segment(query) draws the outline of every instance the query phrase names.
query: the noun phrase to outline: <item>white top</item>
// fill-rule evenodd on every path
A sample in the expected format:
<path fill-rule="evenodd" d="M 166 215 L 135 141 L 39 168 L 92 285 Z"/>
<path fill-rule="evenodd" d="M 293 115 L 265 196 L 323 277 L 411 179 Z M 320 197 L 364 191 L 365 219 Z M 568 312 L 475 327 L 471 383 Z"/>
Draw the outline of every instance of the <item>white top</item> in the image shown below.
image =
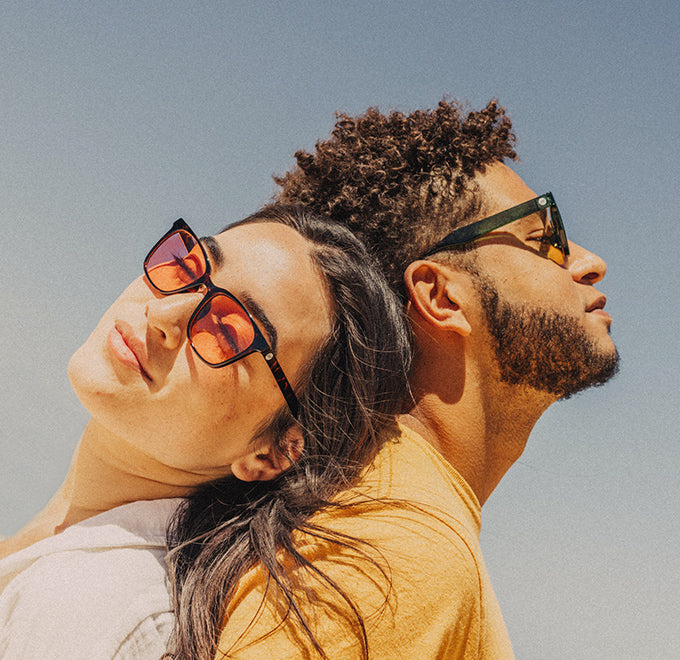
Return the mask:
<path fill-rule="evenodd" d="M 47 538 L 11 555 L 0 561 L 0 586 L 8 584 L 0 595 L 0 659 L 5 660 L 73 660 L 146 659 L 157 660 L 163 655 L 173 624 L 172 608 L 165 560 L 166 550 L 165 532 L 169 519 L 181 499 L 134 502 L 95 516 L 70 527 L 60 534 Z"/>

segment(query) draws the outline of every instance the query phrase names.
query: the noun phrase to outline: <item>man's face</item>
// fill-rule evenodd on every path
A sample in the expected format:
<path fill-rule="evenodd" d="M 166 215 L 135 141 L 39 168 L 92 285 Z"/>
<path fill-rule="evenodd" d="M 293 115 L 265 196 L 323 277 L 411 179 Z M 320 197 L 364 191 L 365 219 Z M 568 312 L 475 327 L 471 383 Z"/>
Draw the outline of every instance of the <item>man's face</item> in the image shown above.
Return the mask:
<path fill-rule="evenodd" d="M 603 384 L 616 373 L 618 366 L 618 356 L 616 349 L 608 350 L 589 336 L 583 324 L 571 315 L 502 299 L 493 283 L 482 278 L 479 287 L 503 382 L 524 385 L 565 398 L 589 387 Z"/>
<path fill-rule="evenodd" d="M 606 265 L 599 257 L 570 241 L 570 255 L 561 266 L 542 255 L 539 242 L 543 226 L 540 216 L 530 216 L 492 232 L 480 242 L 476 254 L 477 283 L 503 381 L 566 397 L 590 386 L 604 383 L 617 372 L 618 354 L 609 335 L 611 319 L 603 308 L 607 299 L 592 286 L 604 277 Z M 491 215 L 537 196 L 509 167 L 497 163 L 477 178 L 484 201 L 483 215 Z"/>

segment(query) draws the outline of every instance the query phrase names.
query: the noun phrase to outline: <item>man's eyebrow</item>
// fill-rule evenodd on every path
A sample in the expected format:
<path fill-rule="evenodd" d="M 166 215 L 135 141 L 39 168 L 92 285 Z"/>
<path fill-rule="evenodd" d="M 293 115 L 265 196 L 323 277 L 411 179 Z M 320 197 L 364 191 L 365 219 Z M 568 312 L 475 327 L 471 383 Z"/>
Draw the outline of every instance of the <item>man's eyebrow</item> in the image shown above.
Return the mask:
<path fill-rule="evenodd" d="M 533 226 L 539 222 L 544 226 L 548 225 L 549 221 L 548 214 L 546 209 L 539 209 L 534 212 L 516 221 L 522 226 L 529 228 Z"/>
<path fill-rule="evenodd" d="M 260 305 L 246 292 L 239 292 L 238 298 L 248 310 L 256 320 L 260 322 L 268 336 L 271 349 L 275 353 L 276 351 L 278 339 L 277 331 Z"/>
<path fill-rule="evenodd" d="M 207 236 L 200 239 L 201 243 L 208 249 L 209 255 L 214 266 L 218 268 L 222 266 L 224 262 L 224 258 L 222 250 L 218 242 L 211 236 Z"/>

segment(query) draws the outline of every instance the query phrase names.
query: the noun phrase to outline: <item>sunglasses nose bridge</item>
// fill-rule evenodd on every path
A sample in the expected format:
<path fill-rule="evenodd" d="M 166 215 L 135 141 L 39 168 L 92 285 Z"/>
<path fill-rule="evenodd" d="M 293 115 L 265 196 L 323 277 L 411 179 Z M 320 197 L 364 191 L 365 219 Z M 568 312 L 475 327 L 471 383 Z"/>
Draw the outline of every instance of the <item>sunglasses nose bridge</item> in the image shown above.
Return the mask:
<path fill-rule="evenodd" d="M 216 285 L 215 286 L 207 273 L 203 279 L 203 280 L 199 285 L 204 288 L 205 293 L 205 297 L 214 294 L 215 292 L 222 291 Z"/>

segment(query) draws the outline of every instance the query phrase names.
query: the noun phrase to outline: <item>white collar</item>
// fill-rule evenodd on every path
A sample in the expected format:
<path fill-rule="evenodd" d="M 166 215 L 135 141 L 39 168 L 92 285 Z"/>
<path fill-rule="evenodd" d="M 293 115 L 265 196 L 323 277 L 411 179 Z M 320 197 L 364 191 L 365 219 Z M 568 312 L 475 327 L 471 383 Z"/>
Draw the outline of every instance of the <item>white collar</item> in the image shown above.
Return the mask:
<path fill-rule="evenodd" d="M 57 553 L 83 549 L 92 550 L 102 550 L 129 546 L 166 549 L 166 529 L 171 516 L 183 499 L 177 498 L 144 501 L 139 501 L 120 506 L 82 521 L 69 527 L 61 533 L 46 538 L 8 556 L 0 561 L 0 579 L 19 573 L 39 558 Z"/>

